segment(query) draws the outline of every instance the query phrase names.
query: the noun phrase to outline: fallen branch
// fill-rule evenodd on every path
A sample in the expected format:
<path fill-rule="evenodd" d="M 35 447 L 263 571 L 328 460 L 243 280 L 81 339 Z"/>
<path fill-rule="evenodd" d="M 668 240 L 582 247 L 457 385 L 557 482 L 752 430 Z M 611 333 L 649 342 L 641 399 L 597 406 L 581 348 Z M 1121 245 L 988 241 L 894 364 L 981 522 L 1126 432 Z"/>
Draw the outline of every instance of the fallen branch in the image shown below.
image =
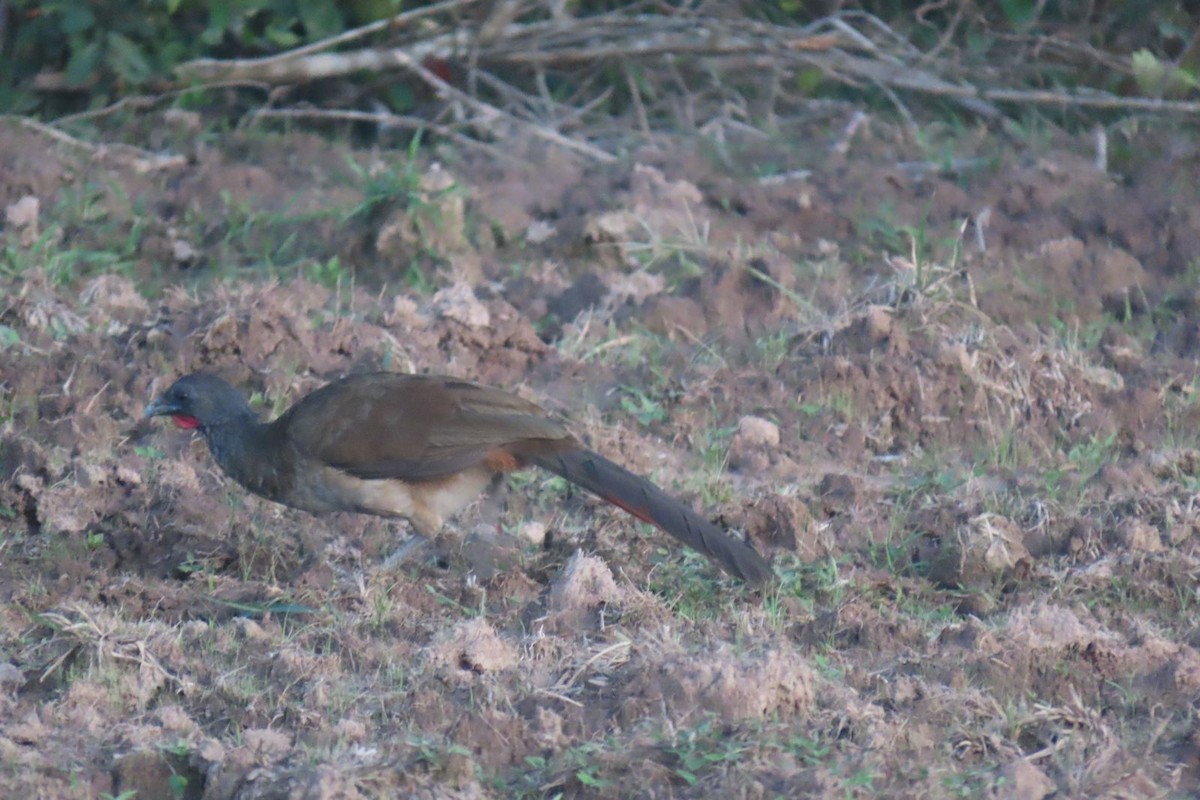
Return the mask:
<path fill-rule="evenodd" d="M 231 81 L 206 84 L 201 86 L 175 90 L 153 95 L 133 95 L 122 98 L 106 106 L 63 116 L 54 120 L 53 125 L 58 128 L 80 121 L 108 116 L 123 109 L 142 111 L 153 108 L 164 102 L 188 93 L 229 88 L 251 88 L 260 90 L 266 93 L 271 88 L 262 82 L 252 81 Z"/>
<path fill-rule="evenodd" d="M 392 127 L 413 130 L 429 130 L 453 140 L 462 146 L 482 150 L 498 160 L 519 161 L 515 156 L 501 149 L 462 134 L 451 127 L 422 118 L 394 114 L 387 112 L 371 112 L 351 110 L 321 109 L 277 109 L 267 108 L 252 112 L 248 121 L 272 119 L 314 119 L 332 121 L 372 123 L 382 128 Z"/>
<path fill-rule="evenodd" d="M 401 58 L 402 66 L 415 73 L 445 97 L 452 98 L 483 115 L 482 122 L 486 125 L 496 119 L 503 119 L 536 137 L 541 138 L 572 151 L 585 155 L 601 163 L 610 163 L 616 161 L 616 157 L 589 144 L 569 138 L 546 126 L 521 119 L 483 101 L 474 98 L 444 81 L 421 64 L 411 60 L 405 56 Z"/>
<path fill-rule="evenodd" d="M 1056 92 L 1040 90 L 990 89 L 981 91 L 981 96 L 989 100 L 1027 104 L 1041 104 L 1138 111 L 1193 113 L 1200 113 L 1200 102 L 1167 100 L 1158 98 L 1136 97 L 1122 97 L 1092 90 L 1071 92 Z"/>
<path fill-rule="evenodd" d="M 942 37 L 932 51 L 922 51 L 878 18 L 862 12 L 844 12 L 801 27 L 690 14 L 658 15 L 615 12 L 594 16 L 520 20 L 512 4 L 494 12 L 479 32 L 449 16 L 479 0 L 445 0 L 268 58 L 231 60 L 199 59 L 181 65 L 176 72 L 180 81 L 231 82 L 248 81 L 263 85 L 299 84 L 360 73 L 403 71 L 416 75 L 444 101 L 468 112 L 454 125 L 424 125 L 463 144 L 472 138 L 462 128 L 468 124 L 486 132 L 500 124 L 605 164 L 616 159 L 612 154 L 560 130 L 577 124 L 613 90 L 610 84 L 596 100 L 580 93 L 604 65 L 619 64 L 639 131 L 650 133 L 656 108 L 646 101 L 654 80 L 673 80 L 682 92 L 684 107 L 672 109 L 699 131 L 712 122 L 712 105 L 692 91 L 692 76 L 708 82 L 710 99 L 719 105 L 722 120 L 741 81 L 769 79 L 770 92 L 734 103 L 742 119 L 750 119 L 750 102 L 767 103 L 761 119 L 778 120 L 777 103 L 813 105 L 814 98 L 786 93 L 782 86 L 805 71 L 818 70 L 827 81 L 883 93 L 913 129 L 917 124 L 907 104 L 914 96 L 945 99 L 989 120 L 1004 116 L 997 104 L 1050 105 L 1162 113 L 1198 113 L 1200 102 L 1127 97 L 1088 91 L 1061 92 L 986 85 L 993 72 L 974 79 L 956 60 L 938 56 L 951 48 L 949 36 Z M 358 111 L 263 110 L 251 118 L 342 118 L 408 128 L 418 127 L 415 118 Z M 546 77 L 548 70 L 570 71 L 574 107 L 551 94 Z M 449 83 L 427 65 L 450 62 L 467 71 L 465 90 Z M 400 33 L 383 46 L 328 52 L 383 31 Z M 417 32 L 411 23 L 419 19 L 441 19 L 443 27 Z M 500 80 L 501 67 L 528 80 L 520 86 Z M 1117 59 L 1112 68 L 1130 70 L 1128 62 Z"/>
<path fill-rule="evenodd" d="M 51 125 L 29 118 L 4 115 L 4 118 L 14 120 L 23 127 L 32 130 L 57 142 L 86 152 L 97 160 L 110 160 L 129 166 L 137 172 L 143 174 L 186 166 L 187 160 L 184 156 L 172 154 L 159 154 L 131 145 L 121 143 L 95 144 L 77 138 Z"/>
<path fill-rule="evenodd" d="M 261 63 L 305 56 L 356 40 L 383 30 L 396 30 L 423 18 L 466 7 L 480 0 L 445 0 L 443 2 L 403 12 L 386 19 L 380 20 L 278 55 L 257 59 Z"/>

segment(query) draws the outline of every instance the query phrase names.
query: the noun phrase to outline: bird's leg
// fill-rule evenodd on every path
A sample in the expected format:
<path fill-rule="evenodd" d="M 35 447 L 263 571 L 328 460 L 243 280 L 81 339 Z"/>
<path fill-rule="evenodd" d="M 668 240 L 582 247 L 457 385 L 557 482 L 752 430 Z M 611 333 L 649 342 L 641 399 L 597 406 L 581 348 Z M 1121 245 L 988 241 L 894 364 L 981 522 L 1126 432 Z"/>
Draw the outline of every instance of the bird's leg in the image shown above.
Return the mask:
<path fill-rule="evenodd" d="M 392 570 L 415 554 L 427 548 L 431 541 L 425 537 L 413 532 L 403 544 L 384 559 L 379 567 L 384 570 Z"/>
<path fill-rule="evenodd" d="M 462 531 L 451 522 L 442 527 L 438 534 L 431 539 L 438 565 L 444 568 L 448 568 L 453 565 L 460 562 L 465 541 L 465 537 Z"/>
<path fill-rule="evenodd" d="M 432 543 L 438 545 L 437 550 L 441 551 L 441 544 L 443 525 L 441 518 L 427 509 L 421 507 L 408 519 L 412 531 L 407 541 L 385 558 L 381 565 L 383 569 L 390 570 L 402 563 L 415 554 L 425 549 Z"/>
<path fill-rule="evenodd" d="M 491 479 L 479 504 L 479 518 L 484 523 L 495 522 L 495 536 L 500 537 L 503 532 L 503 522 L 507 509 L 507 484 L 504 473 L 498 471 Z"/>
<path fill-rule="evenodd" d="M 471 573 L 484 580 L 488 580 L 498 574 L 510 570 L 521 562 L 523 553 L 522 541 L 505 532 L 503 525 L 507 509 L 507 483 L 503 472 L 492 476 L 483 498 L 477 506 L 478 522 L 470 528 L 471 532 L 462 549 L 462 555 Z"/>

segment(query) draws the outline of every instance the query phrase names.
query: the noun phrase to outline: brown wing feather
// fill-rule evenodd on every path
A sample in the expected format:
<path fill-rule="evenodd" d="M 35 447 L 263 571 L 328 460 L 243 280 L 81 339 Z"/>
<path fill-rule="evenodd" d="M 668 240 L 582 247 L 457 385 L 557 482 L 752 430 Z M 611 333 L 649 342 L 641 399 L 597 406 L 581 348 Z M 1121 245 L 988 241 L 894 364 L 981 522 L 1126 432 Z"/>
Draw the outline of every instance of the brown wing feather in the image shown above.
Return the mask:
<path fill-rule="evenodd" d="M 396 478 L 412 481 L 436 480 L 486 462 L 493 450 L 508 450 L 527 440 L 573 440 L 563 425 L 533 404 L 507 392 L 445 377 L 388 373 L 371 373 L 349 377 L 320 388 L 289 409 L 277 424 L 287 429 L 289 438 L 302 453 L 360 478 Z"/>

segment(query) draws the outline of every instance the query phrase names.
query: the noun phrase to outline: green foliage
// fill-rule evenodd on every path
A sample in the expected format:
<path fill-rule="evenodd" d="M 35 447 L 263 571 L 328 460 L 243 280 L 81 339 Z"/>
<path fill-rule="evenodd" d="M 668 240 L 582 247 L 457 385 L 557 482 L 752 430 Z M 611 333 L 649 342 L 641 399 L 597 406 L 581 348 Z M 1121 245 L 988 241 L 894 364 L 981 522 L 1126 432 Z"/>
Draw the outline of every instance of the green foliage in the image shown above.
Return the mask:
<path fill-rule="evenodd" d="M 1164 94 L 1176 94 L 1200 88 L 1200 82 L 1193 72 L 1181 67 L 1176 67 L 1161 60 L 1148 49 L 1144 48 L 1133 53 L 1131 63 L 1135 80 L 1141 93 L 1150 96 L 1160 96 Z"/>
<path fill-rule="evenodd" d="M 193 49 L 200 9 L 186 16 L 174 14 L 173 0 L 151 0 L 139 3 L 105 2 L 96 3 L 83 0 L 16 0 L 9 15 L 13 33 L 0 66 L 0 106 L 8 110 L 29 110 L 36 104 L 35 96 L 23 93 L 37 75 L 48 76 L 57 73 L 65 89 L 87 89 L 95 98 L 106 98 L 118 88 L 142 85 L 165 73 Z"/>
<path fill-rule="evenodd" d="M 109 103 L 115 95 L 166 83 L 177 65 L 193 58 L 263 55 L 331 36 L 347 28 L 348 17 L 358 24 L 363 3 L 345 5 L 334 0 L 216 0 L 206 3 L 189 0 L 13 0 L 9 14 L 10 35 L 0 56 L 0 112 L 31 112 L 50 102 L 77 102 L 82 98 L 94 106 Z M 373 4 L 370 13 L 389 14 L 400 5 L 399 0 Z M 43 88 L 51 84 L 68 91 L 64 93 L 33 92 L 35 78 Z"/>
<path fill-rule="evenodd" d="M 624 393 L 619 400 L 623 411 L 636 418 L 641 425 L 648 427 L 664 422 L 667 416 L 666 411 L 656 399 L 638 387 L 632 386 L 622 386 L 621 388 Z"/>
<path fill-rule="evenodd" d="M 398 165 L 389 164 L 365 168 L 352 158 L 347 157 L 347 166 L 362 186 L 363 200 L 345 213 L 344 220 L 348 221 L 357 218 L 369 219 L 391 208 L 402 208 L 412 211 L 420 211 L 429 207 L 428 197 L 421 184 L 420 162 L 418 155 L 422 136 L 418 134 L 410 142 L 406 159 Z"/>
<path fill-rule="evenodd" d="M 677 777 L 681 779 L 689 786 L 695 786 L 706 772 L 718 770 L 724 765 L 739 762 L 747 748 L 746 744 L 731 736 L 731 732 L 719 724 L 716 715 L 710 713 L 703 721 L 691 728 L 673 731 L 671 735 L 659 734 L 660 746 Z"/>
<path fill-rule="evenodd" d="M 14 329 L 6 325 L 0 324 L 0 352 L 21 343 L 21 339 L 20 334 Z"/>
<path fill-rule="evenodd" d="M 352 272 L 344 265 L 336 254 L 325 261 L 315 261 L 308 266 L 308 275 L 310 280 L 332 289 L 336 289 L 344 283 L 349 283 L 352 279 Z"/>

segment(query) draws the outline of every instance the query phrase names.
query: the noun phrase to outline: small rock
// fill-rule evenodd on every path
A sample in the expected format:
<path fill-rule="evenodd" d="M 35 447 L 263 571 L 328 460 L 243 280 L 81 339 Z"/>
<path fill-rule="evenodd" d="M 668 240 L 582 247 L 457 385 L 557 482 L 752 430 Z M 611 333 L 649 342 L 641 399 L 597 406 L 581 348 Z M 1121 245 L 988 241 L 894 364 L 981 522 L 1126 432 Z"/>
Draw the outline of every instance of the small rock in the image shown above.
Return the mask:
<path fill-rule="evenodd" d="M 5 735 L 17 743 L 35 746 L 41 745 L 51 731 L 43 724 L 36 710 L 31 710 L 21 721 L 10 721 L 6 726 Z"/>
<path fill-rule="evenodd" d="M 237 316 L 232 313 L 224 313 L 211 322 L 203 332 L 201 339 L 202 348 L 212 353 L 227 352 L 235 352 L 240 346 L 239 326 Z"/>
<path fill-rule="evenodd" d="M 736 469 L 760 471 L 769 467 L 781 440 L 780 430 L 777 424 L 764 418 L 753 416 L 745 416 L 740 419 L 730 447 L 730 467 Z"/>
<path fill-rule="evenodd" d="M 613 211 L 591 217 L 585 221 L 583 237 L 585 244 L 589 246 L 596 259 L 607 268 L 619 270 L 634 266 L 637 260 L 630 251 L 630 246 L 634 241 L 636 232 L 642 230 L 640 223 L 636 216 L 628 211 Z"/>
<path fill-rule="evenodd" d="M 263 765 L 277 763 L 287 756 L 293 747 L 290 736 L 280 731 L 271 729 L 251 729 L 244 731 L 242 736 L 245 746 L 256 758 L 258 762 Z"/>
<path fill-rule="evenodd" d="M 114 766 L 115 787 L 121 796 L 152 797 L 170 798 L 175 795 L 174 787 L 177 780 L 173 766 L 162 752 L 152 749 L 134 751 L 119 759 Z"/>
<path fill-rule="evenodd" d="M 432 649 L 432 659 L 449 672 L 449 677 L 461 680 L 465 675 L 468 679 L 478 674 L 494 673 L 514 667 L 518 662 L 518 654 L 514 646 L 500 637 L 488 620 L 477 618 L 459 623 L 451 630 L 442 635 Z"/>
<path fill-rule="evenodd" d="M 440 762 L 436 774 L 439 783 L 449 787 L 468 796 L 475 793 L 466 791 L 468 787 L 474 785 L 477 766 L 469 753 L 455 751 L 448 755 Z"/>
<path fill-rule="evenodd" d="M 983 513 L 971 518 L 952 535 L 942 537 L 936 556 L 930 562 L 929 576 L 941 585 L 969 588 L 989 588 L 997 578 L 1002 578 L 1015 570 L 1029 569 L 1032 559 L 1024 543 L 1024 531 L 1014 521 L 995 513 Z"/>
<path fill-rule="evenodd" d="M 366 726 L 360 721 L 343 717 L 334 727 L 334 733 L 341 739 L 346 742 L 358 743 L 364 741 L 367 736 Z"/>
<path fill-rule="evenodd" d="M 225 747 L 218 739 L 211 737 L 205 737 L 194 751 L 203 761 L 212 764 L 217 764 L 223 762 L 227 757 L 227 751 Z"/>
<path fill-rule="evenodd" d="M 39 222 L 40 200 L 34 195 L 25 195 L 15 202 L 7 206 L 5 215 L 6 225 L 19 233 L 19 242 L 22 247 L 30 247 L 36 242 L 40 233 Z"/>
<path fill-rule="evenodd" d="M 538 706 L 534 721 L 535 739 L 539 746 L 546 749 L 561 750 L 569 746 L 569 739 L 564 735 L 563 726 L 563 719 L 561 715 L 551 709 L 544 706 Z"/>
<path fill-rule="evenodd" d="M 533 544 L 539 546 L 544 543 L 547 533 L 547 527 L 543 522 L 537 521 L 527 521 L 520 526 L 520 532 L 521 536 Z"/>
<path fill-rule="evenodd" d="M 177 129 L 181 132 L 191 134 L 196 134 L 200 132 L 202 127 L 202 118 L 198 112 L 175 108 L 169 108 L 163 114 L 163 119 L 166 124 Z"/>
<path fill-rule="evenodd" d="M 2 662 L 0 665 L 0 691 L 15 691 L 21 687 L 25 681 L 24 674 L 15 666 L 9 662 Z"/>
<path fill-rule="evenodd" d="M 602 213 L 587 220 L 584 230 L 584 240 L 590 244 L 616 244 L 621 243 L 628 239 L 637 222 L 633 215 L 627 211 L 615 211 Z"/>
<path fill-rule="evenodd" d="M 472 288 L 465 283 L 457 283 L 437 292 L 431 300 L 431 307 L 439 317 L 456 321 L 471 329 L 480 330 L 491 325 L 491 317 L 487 307 L 476 297 Z"/>
<path fill-rule="evenodd" d="M 555 610 L 582 608 L 593 608 L 605 603 L 611 603 L 620 600 L 623 595 L 608 567 L 600 558 L 577 552 L 568 563 L 560 576 L 550 589 L 550 607 Z"/>
<path fill-rule="evenodd" d="M 88 310 L 93 319 L 114 317 L 128 321 L 143 317 L 149 313 L 149 304 L 137 290 L 133 282 L 124 276 L 109 274 L 94 278 L 83 290 L 80 295 L 80 301 Z"/>
<path fill-rule="evenodd" d="M 704 195 L 698 187 L 684 179 L 669 180 L 660 168 L 639 163 L 634 165 L 631 181 L 633 194 L 637 197 L 654 200 L 660 205 L 667 205 L 671 204 L 683 207 L 697 208 L 704 204 Z"/>
<path fill-rule="evenodd" d="M 1086 365 L 1080 369 L 1082 377 L 1089 382 L 1100 388 L 1115 392 L 1120 391 L 1124 388 L 1124 380 L 1118 372 L 1098 365 Z"/>
<path fill-rule="evenodd" d="M 830 544 L 815 521 L 807 505 L 795 495 L 785 495 L 770 491 L 757 498 L 736 500 L 727 508 L 722 508 L 720 518 L 727 527 L 745 531 L 748 538 L 762 549 L 772 550 L 778 548 L 795 551 L 802 559 L 809 560 L 828 555 Z"/>
<path fill-rule="evenodd" d="M 1106 330 L 1102 336 L 1100 344 L 1100 349 L 1106 360 L 1112 367 L 1123 372 L 1127 372 L 1135 368 L 1145 360 L 1141 344 L 1131 336 L 1114 327 Z"/>
<path fill-rule="evenodd" d="M 18 488 L 30 494 L 32 497 L 37 498 L 41 494 L 44 487 L 43 481 L 34 475 L 29 473 L 23 473 L 16 476 L 15 482 Z"/>
<path fill-rule="evenodd" d="M 781 440 L 779 426 L 769 420 L 754 416 L 744 416 L 739 420 L 735 436 L 735 441 L 739 441 L 746 446 L 759 447 L 777 447 Z"/>
<path fill-rule="evenodd" d="M 164 728 L 176 733 L 187 735 L 197 730 L 197 725 L 179 705 L 166 705 L 159 709 L 157 715 Z"/>
<path fill-rule="evenodd" d="M 1116 532 L 1117 537 L 1130 551 L 1150 553 L 1164 550 L 1161 536 L 1157 528 L 1139 519 L 1126 519 L 1118 525 Z"/>
<path fill-rule="evenodd" d="M 195 263 L 199 260 L 200 254 L 198 250 L 189 242 L 183 239 L 178 238 L 171 240 L 171 252 L 172 258 L 177 265 L 182 266 L 189 266 Z"/>
<path fill-rule="evenodd" d="M 422 315 L 416 301 L 406 295 L 398 295 L 394 297 L 390 316 L 385 320 L 388 325 L 412 328 L 420 328 L 428 323 L 428 319 Z"/>
<path fill-rule="evenodd" d="M 102 491 L 81 487 L 73 487 L 66 485 L 54 485 L 43 492 L 37 507 L 38 520 L 50 531 L 69 534 L 81 532 L 98 519 L 100 512 Z"/>
<path fill-rule="evenodd" d="M 125 465 L 118 465 L 115 472 L 115 477 L 119 485 L 136 487 L 142 484 L 141 474 Z"/>
<path fill-rule="evenodd" d="M 459 190 L 454 176 L 435 163 L 420 179 L 418 197 L 403 210 L 396 210 L 381 225 L 375 243 L 376 252 L 384 259 L 396 263 L 406 263 L 415 252 L 423 251 L 451 254 L 470 253 L 473 249 L 466 232 L 465 210 L 467 197 L 464 191 Z M 371 167 L 372 174 L 386 169 L 386 164 L 378 163 Z"/>
<path fill-rule="evenodd" d="M 1105 790 L 1101 797 L 1105 800 L 1140 800 L 1144 798 L 1159 798 L 1171 796 L 1172 791 L 1157 783 L 1144 769 L 1138 769 L 1132 772 L 1124 774 Z"/>
<path fill-rule="evenodd" d="M 1086 256 L 1086 246 L 1080 239 L 1073 237 L 1064 237 L 1043 242 L 1033 253 L 1034 258 L 1042 261 L 1048 270 L 1061 276 L 1068 276 Z"/>
<path fill-rule="evenodd" d="M 257 622 L 251 619 L 243 617 L 238 617 L 233 620 L 233 625 L 246 640 L 256 642 L 268 643 L 272 641 L 272 636 Z"/>
<path fill-rule="evenodd" d="M 874 305 L 867 309 L 865 317 L 865 330 L 872 344 L 879 344 L 886 341 L 891 335 L 894 327 L 894 321 L 892 310 L 886 306 Z"/>
<path fill-rule="evenodd" d="M 78 464 L 76 470 L 76 478 L 80 486 L 88 487 L 89 486 L 102 487 L 109 484 L 109 470 L 102 466 L 97 464 L 88 464 Z"/>
<path fill-rule="evenodd" d="M 535 220 L 526 228 L 525 237 L 526 241 L 531 244 L 541 244 L 553 237 L 557 232 L 557 228 L 553 225 L 547 222 L 540 220 Z"/>
<path fill-rule="evenodd" d="M 992 797 L 996 800 L 1041 800 L 1057 791 L 1057 786 L 1044 772 L 1027 759 L 1018 759 L 1007 764 L 999 771 L 1004 780 L 1003 785 L 993 790 Z"/>
<path fill-rule="evenodd" d="M 957 369 L 965 374 L 972 375 L 973 369 L 971 357 L 964 344 L 958 342 L 950 343 L 943 342 L 938 349 L 937 358 L 939 365 L 949 368 Z"/>
<path fill-rule="evenodd" d="M 820 511 L 826 516 L 849 511 L 858 501 L 859 488 L 855 479 L 851 476 L 839 473 L 827 473 L 822 478 L 817 487 L 817 493 L 820 503 Z"/>
<path fill-rule="evenodd" d="M 794 649 L 774 648 L 739 652 L 727 647 L 710 648 L 702 653 L 687 654 L 660 648 L 646 648 L 625 691 L 627 699 L 622 703 L 620 713 L 624 719 L 633 719 L 657 712 L 675 718 L 701 708 L 728 721 L 780 718 L 810 711 L 814 705 L 818 680 L 803 656 Z"/>
<path fill-rule="evenodd" d="M 681 333 L 691 339 L 704 336 L 709 331 L 709 324 L 703 307 L 694 298 L 666 294 L 652 297 L 639 312 L 641 323 L 650 331 L 674 341 Z"/>
<path fill-rule="evenodd" d="M 639 271 L 627 274 L 618 274 L 611 277 L 608 289 L 610 295 L 616 303 L 631 301 L 640 305 L 650 298 L 663 293 L 667 288 L 667 283 L 664 275 L 643 271 Z"/>

